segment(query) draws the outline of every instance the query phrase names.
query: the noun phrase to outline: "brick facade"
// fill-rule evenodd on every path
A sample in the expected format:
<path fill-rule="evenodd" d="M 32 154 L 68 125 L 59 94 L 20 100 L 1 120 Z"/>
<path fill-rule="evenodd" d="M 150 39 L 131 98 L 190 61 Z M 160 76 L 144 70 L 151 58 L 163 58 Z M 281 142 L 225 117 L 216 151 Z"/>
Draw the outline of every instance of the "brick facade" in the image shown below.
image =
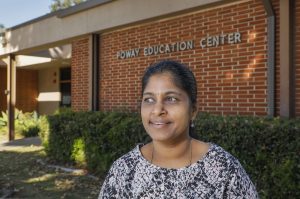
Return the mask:
<path fill-rule="evenodd" d="M 150 64 L 165 59 L 172 59 L 180 61 L 190 66 L 196 76 L 198 84 L 198 108 L 200 112 L 207 112 L 226 115 L 267 115 L 267 39 L 267 18 L 264 6 L 261 0 L 246 0 L 238 2 L 237 1 L 213 7 L 200 8 L 166 16 L 113 29 L 101 31 L 99 44 L 100 50 L 99 57 L 99 103 L 100 110 L 107 111 L 118 109 L 127 109 L 138 112 L 141 96 L 141 78 L 145 69 Z M 72 109 L 78 111 L 91 109 L 91 82 L 92 48 L 91 34 L 72 41 L 71 82 Z M 24 111 L 30 111 L 37 110 L 38 80 L 37 71 L 31 70 L 17 69 L 17 95 L 16 107 Z M 300 1 L 294 1 L 292 22 L 293 32 L 293 60 L 295 84 L 294 103 L 296 116 L 300 117 Z M 276 28 L 275 43 L 275 115 L 278 116 L 283 107 L 280 107 L 280 54 L 280 19 L 279 0 L 271 0 L 275 15 Z M 201 48 L 200 42 L 203 38 L 232 33 L 241 33 L 241 42 L 233 44 L 226 43 L 221 45 Z M 150 56 L 144 54 L 145 48 L 161 45 L 172 44 L 185 41 L 193 41 L 193 48 L 171 52 L 154 54 Z M 3 92 L 6 88 L 6 68 L 1 67 L 0 72 L 0 111 L 6 110 L 6 96 Z M 120 58 L 120 52 L 139 48 L 139 55 L 124 59 Z"/>
<path fill-rule="evenodd" d="M 267 16 L 261 0 L 250 0 L 226 5 L 192 12 L 175 16 L 162 18 L 101 33 L 99 44 L 100 48 L 99 91 L 100 110 L 108 111 L 123 108 L 138 112 L 141 96 L 141 78 L 144 70 L 149 64 L 165 59 L 174 59 L 188 64 L 195 74 L 198 82 L 198 106 L 200 112 L 208 112 L 217 114 L 234 115 L 267 115 Z M 78 39 L 73 43 L 72 58 L 72 106 L 74 110 L 89 110 L 89 67 L 90 63 L 89 44 L 89 38 Z M 296 116 L 300 116 L 300 23 L 300 2 L 295 1 L 294 36 L 295 95 L 295 110 Z M 271 0 L 275 15 L 276 29 L 275 42 L 275 116 L 279 116 L 280 110 L 280 22 L 279 0 Z M 143 48 L 164 44 L 171 44 L 184 41 L 194 41 L 192 49 L 148 56 L 144 54 Z M 235 32 L 241 33 L 241 43 L 235 44 L 230 44 L 201 48 L 199 41 L 204 37 L 233 33 Z M 140 50 L 139 54 L 130 58 L 121 59 L 117 57 L 118 52 L 138 48 Z"/>
<path fill-rule="evenodd" d="M 266 40 L 266 14 L 261 1 L 257 0 L 201 11 L 167 19 L 161 19 L 145 24 L 105 33 L 101 35 L 100 48 L 100 110 L 110 110 L 120 107 L 125 107 L 132 110 L 138 110 L 141 89 L 140 80 L 144 70 L 149 64 L 162 59 L 175 59 L 188 64 L 195 74 L 198 82 L 198 104 L 200 112 L 208 112 L 220 114 L 267 115 L 267 89 Z M 177 42 L 193 40 L 196 48 L 189 50 L 149 56 L 144 56 L 142 51 L 138 57 L 126 59 L 117 59 L 117 51 L 158 45 Z M 229 44 L 202 49 L 199 45 L 199 41 L 204 37 L 230 33 L 233 32 L 240 32 L 242 36 L 240 44 Z"/>
<path fill-rule="evenodd" d="M 89 37 L 85 38 L 79 39 L 72 43 L 72 50 L 71 73 L 71 97 L 72 95 L 71 103 L 72 109 L 76 111 L 85 110 L 89 110 L 89 74 L 90 58 Z"/>

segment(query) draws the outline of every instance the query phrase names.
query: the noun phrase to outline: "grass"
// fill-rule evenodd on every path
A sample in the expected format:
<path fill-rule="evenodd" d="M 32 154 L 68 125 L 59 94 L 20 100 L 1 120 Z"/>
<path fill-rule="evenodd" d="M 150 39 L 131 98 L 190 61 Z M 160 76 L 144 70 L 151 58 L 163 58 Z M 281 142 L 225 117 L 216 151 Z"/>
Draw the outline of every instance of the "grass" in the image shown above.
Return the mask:
<path fill-rule="evenodd" d="M 43 149 L 41 146 L 18 146 L 16 147 L 11 147 L 0 151 L 0 199 L 2 194 L 1 190 L 13 190 L 13 195 L 9 198 L 41 198 L 45 199 L 50 198 L 68 198 L 72 199 L 81 198 L 97 198 L 101 185 L 100 180 L 94 179 L 83 173 L 68 173 L 58 169 L 50 168 L 45 165 L 43 165 L 39 162 L 48 162 Z"/>

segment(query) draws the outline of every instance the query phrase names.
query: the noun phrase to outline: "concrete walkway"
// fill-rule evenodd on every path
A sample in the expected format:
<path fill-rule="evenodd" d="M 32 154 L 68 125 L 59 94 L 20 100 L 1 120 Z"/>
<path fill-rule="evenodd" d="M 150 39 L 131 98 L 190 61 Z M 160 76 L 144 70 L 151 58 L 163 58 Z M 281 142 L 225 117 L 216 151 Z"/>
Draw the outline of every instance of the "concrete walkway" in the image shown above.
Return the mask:
<path fill-rule="evenodd" d="M 26 138 L 15 140 L 13 141 L 0 143 L 0 151 L 2 151 L 6 149 L 18 147 L 27 146 L 41 146 L 41 141 L 39 137 L 29 137 L 31 138 Z"/>

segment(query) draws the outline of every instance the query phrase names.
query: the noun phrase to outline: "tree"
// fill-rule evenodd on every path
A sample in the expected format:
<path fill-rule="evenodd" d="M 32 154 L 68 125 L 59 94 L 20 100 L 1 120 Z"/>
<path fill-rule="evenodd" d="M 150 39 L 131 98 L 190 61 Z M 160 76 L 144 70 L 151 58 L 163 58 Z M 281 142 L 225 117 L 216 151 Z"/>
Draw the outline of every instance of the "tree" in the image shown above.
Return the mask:
<path fill-rule="evenodd" d="M 0 45 L 2 45 L 3 46 L 6 40 L 5 39 L 5 27 L 1 22 L 0 24 Z"/>
<path fill-rule="evenodd" d="M 50 6 L 51 12 L 57 11 L 58 10 L 67 8 L 78 4 L 84 2 L 88 0 L 51 0 L 53 1 L 51 5 Z"/>

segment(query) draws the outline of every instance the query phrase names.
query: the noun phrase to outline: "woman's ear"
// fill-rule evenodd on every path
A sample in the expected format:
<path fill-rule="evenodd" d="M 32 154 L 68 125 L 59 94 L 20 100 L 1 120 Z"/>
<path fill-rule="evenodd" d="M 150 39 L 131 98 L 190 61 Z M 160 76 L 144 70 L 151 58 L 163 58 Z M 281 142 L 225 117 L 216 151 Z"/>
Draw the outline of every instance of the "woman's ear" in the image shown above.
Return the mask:
<path fill-rule="evenodd" d="M 192 121 L 195 120 L 196 117 L 198 112 L 198 109 L 195 105 L 192 110 L 192 113 L 191 117 Z"/>

